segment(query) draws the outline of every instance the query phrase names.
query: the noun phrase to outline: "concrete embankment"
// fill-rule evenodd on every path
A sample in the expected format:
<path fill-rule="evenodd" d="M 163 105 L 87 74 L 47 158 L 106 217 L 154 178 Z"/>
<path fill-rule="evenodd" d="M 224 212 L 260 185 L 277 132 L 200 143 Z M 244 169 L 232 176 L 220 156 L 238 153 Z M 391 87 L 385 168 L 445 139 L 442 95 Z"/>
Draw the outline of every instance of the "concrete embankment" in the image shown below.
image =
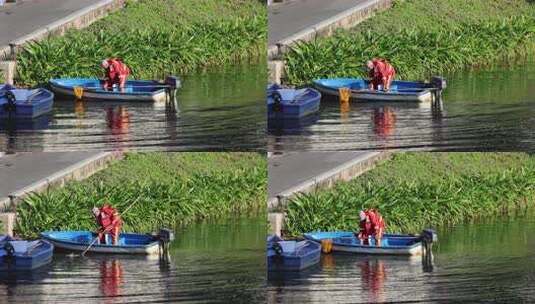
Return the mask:
<path fill-rule="evenodd" d="M 300 41 L 309 41 L 319 37 L 331 36 L 337 29 L 353 27 L 372 16 L 377 12 L 390 8 L 393 0 L 334 0 L 330 1 L 318 0 L 296 0 L 270 5 L 269 10 L 268 66 L 269 70 L 269 82 L 283 83 L 285 66 L 282 57 L 294 44 Z"/>
<path fill-rule="evenodd" d="M 50 35 L 63 35 L 68 29 L 78 29 L 86 27 L 92 23 L 114 11 L 120 9 L 124 6 L 125 0 L 84 0 L 68 1 L 46 0 L 19 0 L 14 4 L 10 4 L 0 7 L 0 14 L 3 16 L 0 19 L 0 27 L 2 30 L 0 33 L 0 78 L 3 78 L 5 82 L 12 83 L 15 76 L 16 68 L 16 54 L 19 49 L 29 42 L 34 41 L 38 41 Z"/>
<path fill-rule="evenodd" d="M 123 153 L 118 152 L 35 152 L 33 153 L 26 153 L 8 154 L 0 157 L 0 179 L 2 182 L 0 185 L 0 229 L 3 233 L 12 234 L 12 230 L 14 226 L 16 208 L 16 204 L 32 193 L 38 193 L 43 192 L 51 188 L 61 187 L 69 181 L 76 180 L 82 180 L 107 167 L 110 162 L 123 158 Z"/>
<path fill-rule="evenodd" d="M 269 180 L 268 185 L 268 219 L 270 223 L 271 233 L 279 235 L 283 229 L 285 219 L 284 210 L 288 200 L 300 193 L 307 193 L 332 187 L 337 181 L 348 181 L 372 169 L 380 162 L 389 158 L 390 153 L 386 152 L 295 152 L 281 155 L 271 156 L 268 163 Z"/>

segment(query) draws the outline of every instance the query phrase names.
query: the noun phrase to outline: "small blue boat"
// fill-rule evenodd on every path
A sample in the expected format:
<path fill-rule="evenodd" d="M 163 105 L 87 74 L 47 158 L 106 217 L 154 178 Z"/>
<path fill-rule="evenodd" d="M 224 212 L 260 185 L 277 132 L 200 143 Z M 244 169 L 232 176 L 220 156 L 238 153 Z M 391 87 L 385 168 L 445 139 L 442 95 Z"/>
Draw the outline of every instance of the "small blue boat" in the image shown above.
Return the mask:
<path fill-rule="evenodd" d="M 127 80 L 124 90 L 115 87 L 113 90 L 107 90 L 103 88 L 103 81 L 95 78 L 68 78 L 52 79 L 48 82 L 52 90 L 59 95 L 65 96 L 71 98 L 77 98 L 74 90 L 81 88 L 82 100 L 99 101 L 111 101 L 134 102 L 164 102 L 168 100 L 172 91 L 179 89 L 181 85 L 180 80 L 176 77 L 167 77 L 165 83 L 149 80 Z"/>
<path fill-rule="evenodd" d="M 320 106 L 321 94 L 316 90 L 310 88 L 300 89 L 279 89 L 268 90 L 267 102 L 268 118 L 287 119 L 289 118 L 294 119 L 302 117 L 317 112 Z"/>
<path fill-rule="evenodd" d="M 353 232 L 346 231 L 326 232 L 315 232 L 305 233 L 304 236 L 307 239 L 318 243 L 324 240 L 328 239 L 332 240 L 332 250 L 335 252 L 345 252 L 362 254 L 381 255 L 422 255 L 422 248 L 424 237 L 431 242 L 436 241 L 436 235 L 433 230 L 425 229 L 420 236 L 413 235 L 395 234 L 384 234 L 381 240 L 381 246 L 376 246 L 375 241 L 372 237 L 369 241 L 370 245 L 361 245 L 359 239 L 355 236 Z"/>
<path fill-rule="evenodd" d="M 112 245 L 110 241 L 106 244 L 99 244 L 96 242 L 89 248 L 88 253 L 124 254 L 159 254 L 159 237 L 148 234 L 122 233 L 119 236 L 118 245 Z M 69 251 L 73 251 L 84 252 L 96 237 L 96 234 L 89 231 L 49 231 L 41 233 L 41 237 L 49 241 L 58 249 Z"/>
<path fill-rule="evenodd" d="M 429 102 L 433 101 L 435 95 L 435 91 L 441 91 L 446 88 L 446 83 L 444 79 L 440 77 L 433 77 L 431 83 L 402 81 L 393 81 L 390 90 L 386 92 L 379 90 L 371 90 L 367 87 L 369 82 L 365 79 L 359 78 L 344 78 L 322 79 L 314 80 L 313 83 L 315 88 L 325 95 L 339 96 L 339 88 L 349 88 L 351 91 L 351 98 L 362 101 L 397 102 Z"/>
<path fill-rule="evenodd" d="M 306 240 L 302 241 L 284 241 L 276 236 L 269 236 L 267 243 L 267 263 L 269 271 L 299 271 L 319 263 L 321 255 L 321 247 L 318 243 Z"/>
<path fill-rule="evenodd" d="M 40 88 L 36 89 L 18 89 L 10 85 L 0 85 L 0 118 L 27 119 L 32 119 L 52 111 L 54 99 L 54 94 L 48 90 Z"/>
<path fill-rule="evenodd" d="M 21 240 L 15 240 L 7 236 L 0 235 L 0 271 L 21 271 L 32 270 L 48 264 L 52 261 L 53 251 L 54 247 L 51 243 L 44 240 L 27 241 Z"/>

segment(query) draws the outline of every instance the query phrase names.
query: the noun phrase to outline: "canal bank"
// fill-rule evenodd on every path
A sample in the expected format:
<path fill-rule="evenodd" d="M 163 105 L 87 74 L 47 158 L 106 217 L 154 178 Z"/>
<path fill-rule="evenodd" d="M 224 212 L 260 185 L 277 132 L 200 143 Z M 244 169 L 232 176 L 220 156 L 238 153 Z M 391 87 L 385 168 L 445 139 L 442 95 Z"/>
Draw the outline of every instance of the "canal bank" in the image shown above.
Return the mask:
<path fill-rule="evenodd" d="M 389 161 L 351 181 L 338 183 L 332 188 L 299 196 L 289 201 L 286 210 L 286 229 L 289 236 L 297 236 L 310 231 L 357 231 L 359 222 L 358 218 L 359 210 L 372 208 L 379 210 L 386 222 L 388 233 L 418 233 L 425 227 L 448 227 L 464 223 L 472 223 L 482 219 L 495 217 L 506 218 L 524 214 L 535 208 L 535 157 L 527 153 L 395 153 Z"/>
<path fill-rule="evenodd" d="M 296 44 L 303 41 L 310 41 L 320 37 L 330 36 L 338 29 L 348 29 L 373 16 L 376 12 L 388 9 L 392 4 L 392 0 L 339 0 L 329 1 L 315 0 L 309 1 L 299 0 L 271 4 L 268 9 L 269 24 L 268 45 L 268 65 L 270 82 L 281 83 L 285 76 L 285 63 L 283 59 L 284 54 Z"/>
<path fill-rule="evenodd" d="M 520 65 L 533 53 L 535 42 L 534 25 L 535 5 L 529 1 L 495 0 L 491 6 L 484 0 L 465 1 L 457 0 L 440 1 L 434 8 L 429 8 L 429 2 L 424 0 L 396 1 L 392 8 L 377 15 L 363 22 L 353 29 L 339 31 L 333 36 L 320 38 L 298 44 L 284 56 L 288 83 L 294 85 L 308 84 L 314 79 L 344 77 L 367 77 L 365 69 L 362 69 L 367 60 L 378 57 L 385 58 L 396 68 L 396 77 L 400 79 L 427 79 L 433 75 L 440 75 L 468 69 L 479 69 L 483 66 L 489 66 L 501 61 L 506 61 L 512 65 Z"/>
<path fill-rule="evenodd" d="M 268 161 L 269 180 L 268 185 L 268 217 L 272 233 L 280 235 L 285 223 L 285 210 L 289 201 L 299 195 L 319 191 L 333 187 L 337 182 L 350 180 L 372 169 L 379 163 L 391 157 L 388 152 L 293 152 L 280 155 L 272 155 Z"/>
<path fill-rule="evenodd" d="M 121 9 L 124 4 L 125 0 L 88 0 L 66 1 L 44 0 L 39 1 L 31 0 L 18 1 L 14 4 L 10 4 L 0 8 L 0 28 L 2 28 L 0 35 L 0 77 L 6 82 L 12 84 L 16 71 L 16 53 L 29 42 L 41 40 L 51 35 L 63 35 L 68 29 L 80 29 L 85 27 L 114 11 Z"/>
<path fill-rule="evenodd" d="M 126 153 L 121 161 L 115 162 L 107 168 L 82 181 L 71 181 L 63 187 L 37 194 L 32 194 L 17 204 L 17 219 L 15 227 L 15 235 L 26 238 L 36 238 L 41 231 L 56 230 L 95 230 L 95 222 L 90 210 L 95 206 L 108 202 L 120 212 L 123 223 L 122 230 L 126 232 L 152 232 L 162 227 L 177 228 L 185 227 L 199 221 L 265 215 L 267 180 L 267 166 L 265 157 L 262 153 L 238 152 L 206 152 L 156 153 Z"/>
<path fill-rule="evenodd" d="M 107 167 L 110 162 L 121 159 L 124 154 L 117 152 L 35 152 L 33 153 L 20 153 L 3 155 L 0 159 L 0 179 L 2 182 L 0 185 L 0 221 L 4 228 L 2 230 L 6 233 L 12 235 L 15 223 L 15 215 L 17 204 L 33 193 L 42 193 L 60 187 L 71 181 L 82 180 Z"/>

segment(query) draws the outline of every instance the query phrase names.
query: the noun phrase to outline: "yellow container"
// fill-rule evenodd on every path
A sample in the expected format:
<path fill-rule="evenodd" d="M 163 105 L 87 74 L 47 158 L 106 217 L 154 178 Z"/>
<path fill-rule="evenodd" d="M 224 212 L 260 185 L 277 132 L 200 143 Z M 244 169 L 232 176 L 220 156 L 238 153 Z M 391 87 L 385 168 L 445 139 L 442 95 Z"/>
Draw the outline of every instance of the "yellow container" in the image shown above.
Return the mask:
<path fill-rule="evenodd" d="M 77 87 L 79 86 L 75 87 L 74 88 L 74 94 L 77 100 L 78 98 L 78 100 L 82 99 L 84 91 L 84 88 L 82 87 Z"/>
<path fill-rule="evenodd" d="M 348 103 L 350 100 L 351 95 L 351 91 L 350 88 L 339 88 L 339 99 L 340 103 Z"/>
<path fill-rule="evenodd" d="M 332 239 L 323 239 L 325 240 L 321 240 L 321 244 L 322 252 L 325 254 L 331 253 L 332 251 L 332 243 L 333 243 Z"/>

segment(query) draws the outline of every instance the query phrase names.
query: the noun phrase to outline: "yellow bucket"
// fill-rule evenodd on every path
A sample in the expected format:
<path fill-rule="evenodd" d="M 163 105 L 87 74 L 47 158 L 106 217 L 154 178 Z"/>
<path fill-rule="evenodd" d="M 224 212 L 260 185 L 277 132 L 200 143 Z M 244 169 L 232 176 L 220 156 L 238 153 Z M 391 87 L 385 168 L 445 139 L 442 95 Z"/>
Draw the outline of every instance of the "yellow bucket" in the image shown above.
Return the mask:
<path fill-rule="evenodd" d="M 339 88 L 339 99 L 340 103 L 348 103 L 350 100 L 351 95 L 351 91 L 350 88 Z"/>
<path fill-rule="evenodd" d="M 321 240 L 321 244 L 322 252 L 325 254 L 331 253 L 332 251 L 332 243 L 333 243 L 332 239 L 323 239 L 325 240 Z"/>
<path fill-rule="evenodd" d="M 74 88 L 74 94 L 77 100 L 78 99 L 82 99 L 84 91 L 83 87 L 77 87 L 79 86 L 75 87 Z"/>

